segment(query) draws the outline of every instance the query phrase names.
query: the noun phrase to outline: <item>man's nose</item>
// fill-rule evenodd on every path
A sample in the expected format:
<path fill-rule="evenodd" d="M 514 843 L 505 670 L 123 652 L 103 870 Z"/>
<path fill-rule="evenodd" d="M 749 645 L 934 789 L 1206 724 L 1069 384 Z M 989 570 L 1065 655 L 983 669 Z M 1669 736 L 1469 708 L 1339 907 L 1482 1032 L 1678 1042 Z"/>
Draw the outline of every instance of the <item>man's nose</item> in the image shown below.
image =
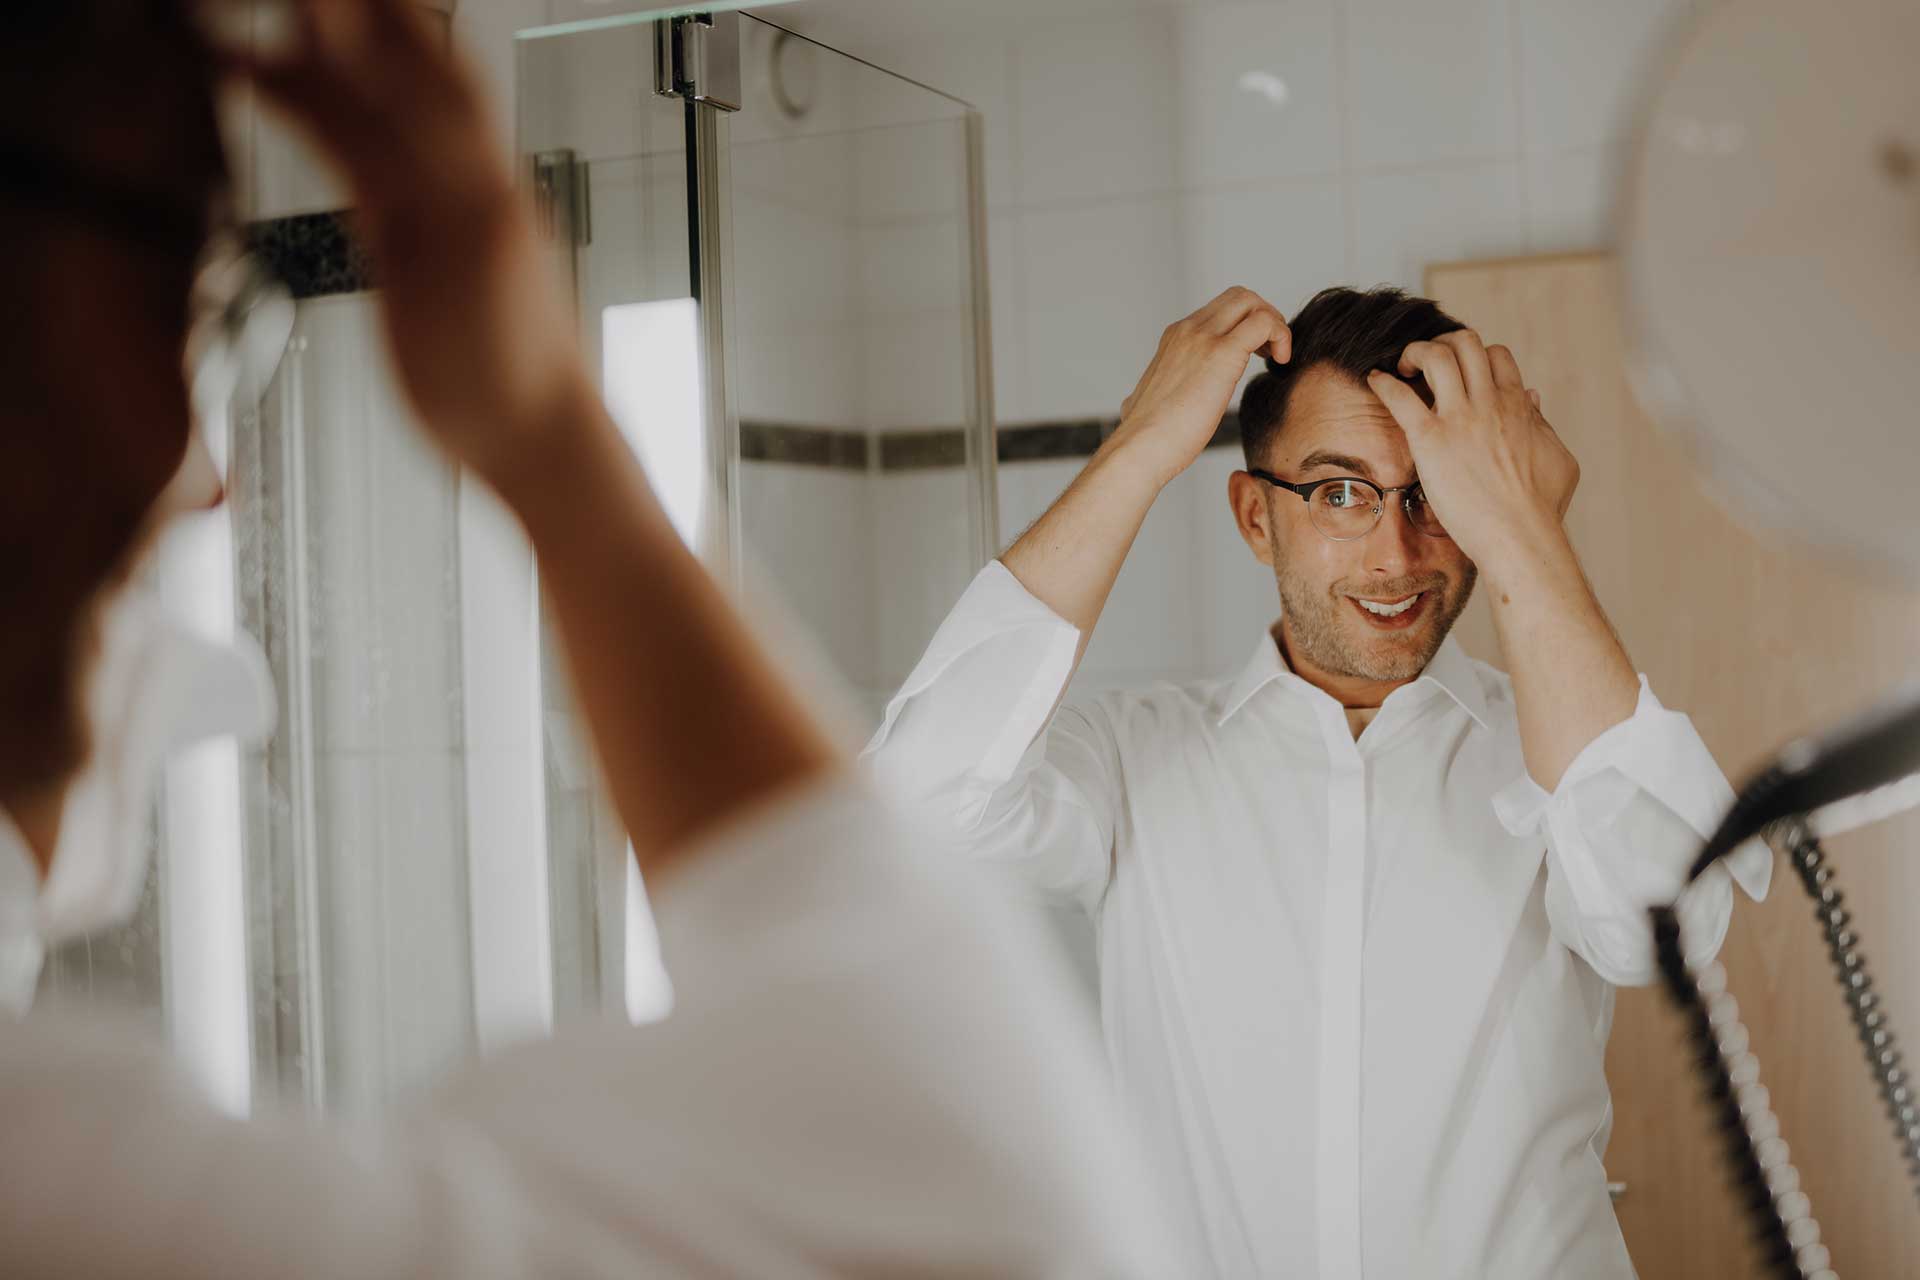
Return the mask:
<path fill-rule="evenodd" d="M 1422 541 L 1425 536 L 1414 527 L 1407 513 L 1402 494 L 1388 494 L 1379 522 L 1363 542 L 1368 571 L 1386 576 L 1396 576 L 1406 573 L 1419 562 L 1424 551 Z"/>

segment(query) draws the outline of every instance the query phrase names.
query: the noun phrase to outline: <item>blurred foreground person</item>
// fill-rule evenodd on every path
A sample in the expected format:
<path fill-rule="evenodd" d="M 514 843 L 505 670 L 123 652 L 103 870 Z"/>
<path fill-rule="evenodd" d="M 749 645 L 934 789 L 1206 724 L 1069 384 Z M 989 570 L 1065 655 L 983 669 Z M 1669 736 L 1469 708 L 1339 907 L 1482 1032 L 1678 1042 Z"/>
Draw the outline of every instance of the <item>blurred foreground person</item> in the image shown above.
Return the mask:
<path fill-rule="evenodd" d="M 589 383 L 472 81 L 404 0 L 314 0 L 297 6 L 299 37 L 272 61 L 232 66 L 308 131 L 350 182 L 362 232 L 383 269 L 383 307 L 394 358 L 413 405 L 442 448 L 499 491 L 529 532 L 606 775 L 653 891 L 678 1011 L 658 1028 L 587 1027 L 492 1058 L 382 1125 L 346 1130 L 269 1109 L 249 1123 L 224 1119 L 184 1084 L 164 1055 L 105 1027 L 40 1015 L 0 1023 L 0 1264 L 8 1276 L 1168 1276 L 1152 1206 L 1045 944 L 985 907 L 862 789 L 679 540 Z M 195 696 L 232 683 L 219 656 L 128 614 L 126 584 L 167 513 L 219 497 L 197 448 L 188 365 L 221 339 L 201 264 L 228 200 L 212 97 L 220 66 L 179 4 L 160 0 L 75 0 L 10 7 L 0 21 L 0 371 L 0 862 L 0 974 L 19 1005 L 45 946 L 128 911 L 143 879 L 145 771 L 180 736 L 261 727 L 246 705 Z"/>

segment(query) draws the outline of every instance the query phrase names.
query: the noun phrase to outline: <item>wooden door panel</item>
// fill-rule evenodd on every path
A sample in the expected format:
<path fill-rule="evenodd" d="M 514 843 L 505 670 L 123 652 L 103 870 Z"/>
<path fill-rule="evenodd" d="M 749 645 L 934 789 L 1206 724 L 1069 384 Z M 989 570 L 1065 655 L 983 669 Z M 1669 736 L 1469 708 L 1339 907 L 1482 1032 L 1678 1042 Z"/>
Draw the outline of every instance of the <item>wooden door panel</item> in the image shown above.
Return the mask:
<path fill-rule="evenodd" d="M 1642 415 L 1629 392 L 1614 266 L 1603 254 L 1439 266 L 1427 275 L 1428 293 L 1490 341 L 1509 344 L 1555 427 L 1582 463 L 1582 480 L 1567 521 L 1590 577 L 1633 658 L 1666 705 L 1689 713 L 1735 784 L 1794 736 L 1829 726 L 1915 673 L 1920 645 L 1920 596 L 1869 574 L 1842 569 L 1746 529 L 1706 495 L 1682 451 Z M 1841 1276 L 1878 1277 L 1920 1273 L 1920 1214 L 1835 984 L 1808 899 L 1783 862 L 1766 904 L 1740 902 L 1723 956 L 1783 1128 Z M 1622 991 L 1607 1063 L 1618 1119 L 1606 1162 L 1611 1177 L 1629 1186 L 1617 1210 L 1636 1264 L 1644 1280 L 1732 1280 L 1753 1274 L 1745 1237 L 1682 1048 L 1678 1021 L 1658 990 Z M 1856 911 L 1868 958 L 1897 1030 L 1920 1035 L 1920 822 L 1910 815 L 1832 842 L 1836 871 Z M 1808 479 L 1843 483 L 1848 468 L 1877 463 L 1826 451 L 1826 424 L 1808 423 Z M 1484 598 L 1463 614 L 1457 633 L 1472 654 L 1502 666 Z M 1782 316 L 1781 349 L 1755 359 L 1793 359 L 1792 318 Z"/>

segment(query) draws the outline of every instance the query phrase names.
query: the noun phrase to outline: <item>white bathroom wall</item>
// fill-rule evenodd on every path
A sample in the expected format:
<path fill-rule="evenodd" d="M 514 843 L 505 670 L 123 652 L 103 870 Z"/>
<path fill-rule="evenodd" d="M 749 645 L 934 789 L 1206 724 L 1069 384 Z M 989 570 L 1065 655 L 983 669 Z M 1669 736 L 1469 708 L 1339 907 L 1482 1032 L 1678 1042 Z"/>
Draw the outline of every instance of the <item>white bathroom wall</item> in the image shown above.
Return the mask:
<path fill-rule="evenodd" d="M 1662 45 L 1702 0 L 1275 0 L 1146 4 L 1058 0 L 966 23 L 964 9 L 909 6 L 892 22 L 860 22 L 855 0 L 825 0 L 810 31 L 973 101 L 987 114 L 995 370 L 1001 424 L 1115 415 L 1167 324 L 1230 284 L 1248 284 L 1289 311 L 1323 285 L 1391 283 L 1418 290 L 1426 263 L 1462 258 L 1590 249 L 1607 244 L 1609 202 L 1636 95 Z M 1237 668 L 1276 609 L 1273 584 L 1234 535 L 1223 499 L 1233 451 L 1215 450 L 1163 497 L 1134 551 L 1082 671 L 1091 683 L 1205 676 Z M 1073 475 L 1073 462 L 1007 463 L 1000 468 L 1003 533 L 1017 535 Z"/>

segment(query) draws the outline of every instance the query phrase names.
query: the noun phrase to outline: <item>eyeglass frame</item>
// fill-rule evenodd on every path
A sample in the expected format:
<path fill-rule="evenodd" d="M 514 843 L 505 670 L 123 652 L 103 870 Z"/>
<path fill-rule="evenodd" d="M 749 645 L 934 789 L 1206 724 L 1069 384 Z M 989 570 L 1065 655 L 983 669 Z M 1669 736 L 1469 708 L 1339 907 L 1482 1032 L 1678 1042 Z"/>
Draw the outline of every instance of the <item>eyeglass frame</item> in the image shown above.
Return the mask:
<path fill-rule="evenodd" d="M 1361 540 L 1377 529 L 1384 516 L 1387 494 L 1402 494 L 1400 505 L 1410 524 L 1425 537 L 1451 538 L 1446 532 L 1431 533 L 1419 526 L 1408 507 L 1414 493 L 1423 490 L 1423 484 L 1417 481 L 1409 485 L 1384 487 L 1364 478 L 1355 476 L 1336 476 L 1303 483 L 1289 482 L 1263 469 L 1250 467 L 1247 474 L 1272 486 L 1294 493 L 1311 507 L 1313 494 L 1322 487 L 1334 483 L 1357 484 L 1376 493 L 1373 522 L 1366 531 L 1349 538 L 1334 537 L 1316 523 L 1315 530 L 1328 540 L 1341 543 Z"/>

